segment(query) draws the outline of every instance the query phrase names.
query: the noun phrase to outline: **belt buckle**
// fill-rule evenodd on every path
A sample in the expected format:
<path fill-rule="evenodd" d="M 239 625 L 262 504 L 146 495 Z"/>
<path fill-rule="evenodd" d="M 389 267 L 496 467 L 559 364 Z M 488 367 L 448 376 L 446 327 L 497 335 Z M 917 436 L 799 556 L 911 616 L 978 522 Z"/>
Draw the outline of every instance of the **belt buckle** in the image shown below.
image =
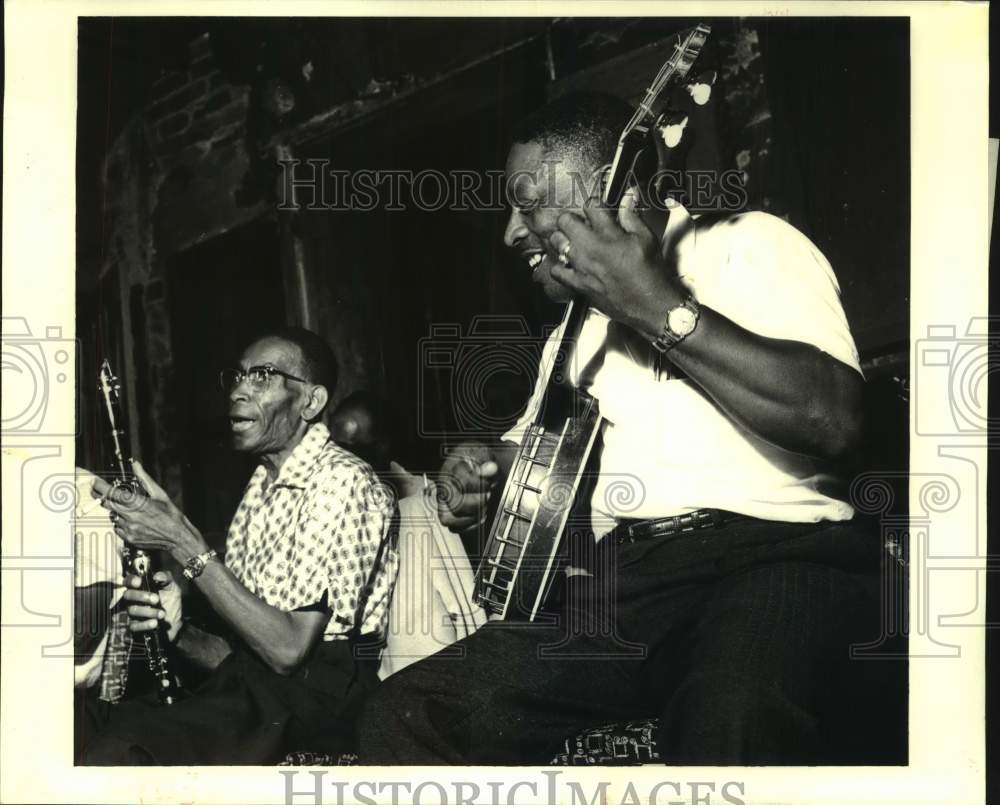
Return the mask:
<path fill-rule="evenodd" d="M 630 543 L 634 543 L 639 540 L 643 539 L 645 535 L 641 534 L 640 528 L 645 521 L 639 521 L 639 522 L 627 525 L 623 533 L 619 534 L 618 539 L 618 544 Z"/>
<path fill-rule="evenodd" d="M 676 515 L 672 517 L 664 518 L 637 523 L 628 527 L 628 533 L 630 541 L 634 541 L 640 539 L 659 537 L 670 535 L 678 532 L 679 528 L 679 519 Z"/>
<path fill-rule="evenodd" d="M 628 526 L 626 530 L 627 534 L 619 538 L 619 542 L 633 542 L 643 539 L 668 536 L 693 531 L 720 527 L 725 521 L 719 510 L 711 509 L 700 509 L 686 514 L 651 520 L 642 521 Z"/>

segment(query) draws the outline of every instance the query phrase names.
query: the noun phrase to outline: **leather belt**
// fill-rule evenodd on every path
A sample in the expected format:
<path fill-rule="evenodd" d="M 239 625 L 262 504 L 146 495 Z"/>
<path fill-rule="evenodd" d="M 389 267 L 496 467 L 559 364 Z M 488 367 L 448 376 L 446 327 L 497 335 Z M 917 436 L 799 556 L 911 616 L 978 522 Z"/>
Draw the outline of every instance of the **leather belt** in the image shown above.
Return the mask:
<path fill-rule="evenodd" d="M 716 509 L 700 509 L 687 513 L 669 517 L 643 520 L 621 521 L 610 534 L 617 545 L 632 543 L 648 539 L 666 537 L 693 531 L 709 529 L 718 529 L 735 520 L 747 518 L 743 515 Z"/>

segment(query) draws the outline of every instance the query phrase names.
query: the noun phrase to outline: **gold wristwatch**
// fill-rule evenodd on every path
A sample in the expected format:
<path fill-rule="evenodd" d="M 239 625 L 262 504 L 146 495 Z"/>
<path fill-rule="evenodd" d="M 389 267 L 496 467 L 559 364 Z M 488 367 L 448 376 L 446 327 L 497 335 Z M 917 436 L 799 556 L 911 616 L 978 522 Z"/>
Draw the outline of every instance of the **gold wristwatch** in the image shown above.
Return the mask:
<path fill-rule="evenodd" d="M 655 349 L 662 353 L 667 352 L 691 334 L 696 328 L 700 315 L 700 308 L 691 294 L 685 300 L 667 310 L 660 335 L 652 342 Z"/>

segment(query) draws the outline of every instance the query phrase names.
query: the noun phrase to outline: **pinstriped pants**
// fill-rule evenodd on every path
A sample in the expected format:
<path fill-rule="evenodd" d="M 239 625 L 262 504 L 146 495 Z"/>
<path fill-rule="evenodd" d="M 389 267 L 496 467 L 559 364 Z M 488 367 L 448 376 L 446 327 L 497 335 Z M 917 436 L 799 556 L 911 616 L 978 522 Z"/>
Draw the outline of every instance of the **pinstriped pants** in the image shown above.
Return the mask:
<path fill-rule="evenodd" d="M 877 535 L 850 523 L 791 524 L 745 519 L 718 530 L 693 532 L 614 547 L 605 539 L 589 559 L 593 575 L 568 578 L 557 622 L 535 624 L 492 622 L 447 650 L 417 663 L 384 682 L 369 701 L 360 722 L 361 764 L 547 764 L 566 739 L 582 729 L 633 718 L 660 717 L 659 752 L 665 762 L 689 765 L 808 764 L 841 761 L 838 745 L 850 739 L 851 725 L 843 723 L 853 701 L 859 707 L 865 694 L 851 682 L 860 663 L 849 659 L 849 645 L 878 639 L 877 579 L 881 552 Z"/>

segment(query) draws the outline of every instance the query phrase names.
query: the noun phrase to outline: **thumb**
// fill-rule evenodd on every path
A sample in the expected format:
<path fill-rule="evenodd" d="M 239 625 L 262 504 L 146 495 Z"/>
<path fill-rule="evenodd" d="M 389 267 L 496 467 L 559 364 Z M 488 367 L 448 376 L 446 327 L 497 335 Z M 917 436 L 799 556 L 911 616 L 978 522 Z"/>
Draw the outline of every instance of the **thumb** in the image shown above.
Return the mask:
<path fill-rule="evenodd" d="M 390 460 L 389 466 L 390 470 L 394 473 L 403 474 L 409 475 L 410 474 L 401 464 L 394 460 Z"/>
<path fill-rule="evenodd" d="M 151 499 L 165 501 L 169 499 L 165 492 L 146 472 L 138 460 L 132 460 L 132 468 L 134 473 L 148 493 Z"/>
<path fill-rule="evenodd" d="M 158 588 L 162 589 L 169 586 L 173 583 L 173 579 L 172 574 L 167 571 L 159 571 L 154 574 L 153 578 Z"/>
<path fill-rule="evenodd" d="M 619 206 L 619 222 L 622 228 L 628 233 L 645 237 L 652 237 L 653 233 L 643 220 L 637 211 L 639 199 L 638 189 L 634 186 L 629 188 L 623 196 Z"/>

